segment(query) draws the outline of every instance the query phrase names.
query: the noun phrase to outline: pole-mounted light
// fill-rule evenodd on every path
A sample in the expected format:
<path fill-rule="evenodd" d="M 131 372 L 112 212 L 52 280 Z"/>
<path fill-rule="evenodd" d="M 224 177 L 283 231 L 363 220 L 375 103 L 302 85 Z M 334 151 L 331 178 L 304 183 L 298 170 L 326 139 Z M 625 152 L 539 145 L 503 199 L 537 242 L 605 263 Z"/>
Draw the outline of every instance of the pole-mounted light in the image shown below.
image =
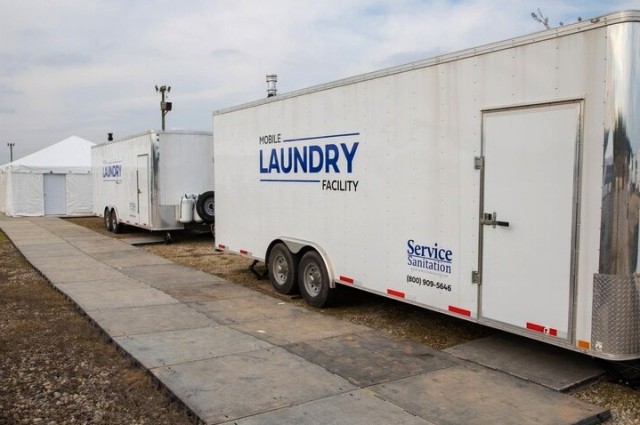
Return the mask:
<path fill-rule="evenodd" d="M 15 143 L 7 143 L 8 148 L 9 146 L 10 152 L 10 162 L 13 162 L 13 148 L 15 145 Z"/>
<path fill-rule="evenodd" d="M 162 130 L 165 131 L 165 117 L 168 112 L 172 110 L 172 102 L 165 102 L 165 92 L 168 93 L 170 92 L 171 88 L 170 86 L 163 85 L 159 87 L 156 84 L 155 88 L 156 92 L 161 92 L 161 101 L 160 106 L 161 112 L 162 126 Z"/>

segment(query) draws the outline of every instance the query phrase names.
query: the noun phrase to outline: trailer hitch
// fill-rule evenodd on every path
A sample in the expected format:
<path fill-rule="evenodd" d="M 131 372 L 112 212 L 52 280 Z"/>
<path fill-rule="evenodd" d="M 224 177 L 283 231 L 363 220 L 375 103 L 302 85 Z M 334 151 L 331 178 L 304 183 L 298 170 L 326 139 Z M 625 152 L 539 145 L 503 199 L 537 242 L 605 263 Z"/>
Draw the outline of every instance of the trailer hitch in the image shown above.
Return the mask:
<path fill-rule="evenodd" d="M 493 227 L 494 229 L 497 226 L 505 227 L 509 227 L 509 222 L 505 221 L 498 221 L 497 218 L 497 214 L 498 213 L 495 212 L 491 213 L 484 213 L 483 217 L 481 220 L 481 224 L 484 225 L 489 225 Z"/>

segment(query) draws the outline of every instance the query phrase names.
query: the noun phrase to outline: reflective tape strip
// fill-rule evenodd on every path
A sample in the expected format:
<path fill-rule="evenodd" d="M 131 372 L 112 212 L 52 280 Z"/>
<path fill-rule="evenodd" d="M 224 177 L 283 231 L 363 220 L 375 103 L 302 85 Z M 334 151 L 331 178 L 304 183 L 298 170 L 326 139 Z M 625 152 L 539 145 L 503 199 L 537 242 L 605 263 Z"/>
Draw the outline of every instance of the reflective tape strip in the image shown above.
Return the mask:
<path fill-rule="evenodd" d="M 344 276 L 340 275 L 342 276 L 339 276 L 339 280 L 344 283 L 350 284 L 354 284 L 354 279 L 349 277 Z"/>
<path fill-rule="evenodd" d="M 391 289 L 387 289 L 387 294 L 401 298 L 405 298 L 405 293 L 400 291 L 398 291 Z"/>
<path fill-rule="evenodd" d="M 222 249 L 226 249 L 226 245 L 222 244 L 218 244 L 218 248 Z"/>
<path fill-rule="evenodd" d="M 452 312 L 462 315 L 470 317 L 471 315 L 471 311 L 465 309 L 450 305 L 448 308 L 449 311 Z"/>
<path fill-rule="evenodd" d="M 527 321 L 526 326 L 527 329 L 546 334 L 553 336 L 557 336 L 557 330 L 552 328 L 547 328 L 541 325 L 529 322 L 528 323 Z"/>
<path fill-rule="evenodd" d="M 245 250 L 240 249 L 242 250 L 238 251 L 241 253 L 239 254 L 245 255 L 249 255 L 249 251 Z"/>

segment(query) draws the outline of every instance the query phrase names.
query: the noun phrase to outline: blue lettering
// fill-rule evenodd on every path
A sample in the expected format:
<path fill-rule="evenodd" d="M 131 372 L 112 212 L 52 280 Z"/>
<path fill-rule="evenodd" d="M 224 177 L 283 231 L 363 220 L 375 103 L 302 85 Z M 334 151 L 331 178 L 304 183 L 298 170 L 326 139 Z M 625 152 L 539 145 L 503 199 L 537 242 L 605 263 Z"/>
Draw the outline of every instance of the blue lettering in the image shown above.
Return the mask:
<path fill-rule="evenodd" d="M 285 155 L 285 150 L 283 149 L 280 150 L 281 156 L 280 154 L 280 159 L 281 171 L 284 173 L 288 173 L 291 171 L 292 167 L 292 161 L 293 163 L 292 157 L 291 148 L 288 148 L 288 155 Z"/>
<path fill-rule="evenodd" d="M 297 173 L 298 171 L 298 164 L 300 167 L 300 171 L 306 173 L 307 171 L 307 148 L 308 147 L 304 146 L 301 153 L 299 149 L 294 149 L 294 172 Z"/>
<path fill-rule="evenodd" d="M 263 164 L 263 155 L 264 151 L 260 150 L 259 154 L 260 158 L 260 173 L 268 173 L 269 171 Z"/>
<path fill-rule="evenodd" d="M 280 172 L 277 155 L 276 151 L 275 149 L 271 151 L 269 167 L 269 173 L 271 173 L 273 169 L 274 171 L 278 173 Z"/>
<path fill-rule="evenodd" d="M 323 152 L 321 146 L 311 145 L 309 148 L 309 173 L 317 173 L 321 171 L 323 167 L 323 163 L 324 157 Z M 317 162 L 314 162 L 314 153 L 316 154 Z"/>
<path fill-rule="evenodd" d="M 408 265 L 416 266 L 423 263 L 427 260 L 435 264 L 438 263 L 449 264 L 453 262 L 453 251 L 445 248 L 440 248 L 436 242 L 431 246 L 417 244 L 413 239 L 409 239 L 407 242 Z M 439 271 L 451 272 L 451 267 L 449 266 L 442 265 L 437 267 Z"/>
<path fill-rule="evenodd" d="M 321 172 L 338 174 L 342 172 L 353 173 L 355 156 L 360 142 L 356 142 L 351 145 L 344 143 L 336 144 L 282 147 L 259 151 L 259 170 L 261 174 L 274 173 L 319 173 Z M 266 164 L 265 155 L 269 154 L 268 164 Z"/>
<path fill-rule="evenodd" d="M 122 166 L 120 164 L 114 165 L 116 164 L 112 165 L 107 165 L 103 166 L 103 178 L 114 178 L 121 177 L 122 170 L 121 169 Z"/>
<path fill-rule="evenodd" d="M 407 243 L 408 248 L 407 252 L 409 255 L 413 255 L 415 253 L 414 240 L 410 239 Z"/>
<path fill-rule="evenodd" d="M 339 169 L 337 164 L 339 156 L 339 150 L 335 144 L 329 144 L 325 146 L 326 157 L 325 158 L 325 172 L 328 173 L 330 172 L 330 166 L 335 173 L 339 173 Z"/>
<path fill-rule="evenodd" d="M 341 147 L 347 161 L 347 173 L 352 173 L 353 164 L 353 160 L 355 156 L 356 151 L 359 145 L 359 142 L 354 142 L 353 146 L 351 151 L 349 151 L 347 145 L 343 143 L 341 143 Z"/>

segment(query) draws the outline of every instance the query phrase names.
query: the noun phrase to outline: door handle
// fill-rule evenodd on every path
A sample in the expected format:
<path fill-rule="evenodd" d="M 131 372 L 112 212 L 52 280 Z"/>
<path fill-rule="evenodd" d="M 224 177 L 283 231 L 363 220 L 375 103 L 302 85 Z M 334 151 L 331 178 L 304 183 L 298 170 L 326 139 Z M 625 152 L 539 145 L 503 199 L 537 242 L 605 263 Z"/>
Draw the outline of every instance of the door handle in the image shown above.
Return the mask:
<path fill-rule="evenodd" d="M 497 226 L 505 227 L 509 227 L 509 222 L 507 221 L 498 221 L 497 218 L 497 214 L 498 213 L 495 212 L 491 213 L 484 213 L 480 223 L 483 225 L 489 225 L 493 227 L 494 228 Z"/>

